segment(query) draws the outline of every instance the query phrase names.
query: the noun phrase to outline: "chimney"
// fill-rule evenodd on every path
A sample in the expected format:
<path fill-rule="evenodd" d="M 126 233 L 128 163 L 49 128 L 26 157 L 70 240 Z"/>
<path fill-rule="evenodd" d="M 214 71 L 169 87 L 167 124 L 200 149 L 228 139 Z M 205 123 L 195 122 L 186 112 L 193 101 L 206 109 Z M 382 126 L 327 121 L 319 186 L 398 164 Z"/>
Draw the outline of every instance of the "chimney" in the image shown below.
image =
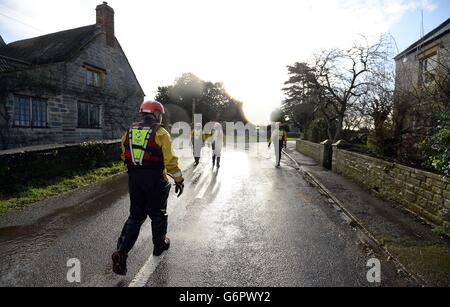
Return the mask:
<path fill-rule="evenodd" d="M 0 34 L 0 47 L 2 47 L 6 45 L 6 44 Z"/>
<path fill-rule="evenodd" d="M 96 24 L 100 26 L 105 33 L 106 35 L 106 42 L 108 46 L 115 47 L 114 21 L 114 11 L 110 6 L 109 7 L 107 2 L 103 2 L 103 4 L 97 6 L 96 9 Z"/>

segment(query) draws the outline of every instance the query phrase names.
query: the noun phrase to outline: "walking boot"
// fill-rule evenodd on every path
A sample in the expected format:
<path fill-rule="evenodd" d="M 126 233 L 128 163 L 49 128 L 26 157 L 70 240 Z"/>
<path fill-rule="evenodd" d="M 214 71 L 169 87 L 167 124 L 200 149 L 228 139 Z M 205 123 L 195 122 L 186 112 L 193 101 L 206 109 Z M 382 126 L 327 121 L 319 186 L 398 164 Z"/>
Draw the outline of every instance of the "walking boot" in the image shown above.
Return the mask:
<path fill-rule="evenodd" d="M 125 276 L 127 273 L 127 254 L 123 252 L 119 251 L 117 251 L 112 254 L 113 267 L 113 271 L 115 274 Z"/>
<path fill-rule="evenodd" d="M 165 238 L 164 242 L 162 244 L 158 244 L 154 246 L 153 255 L 158 257 L 162 255 L 162 253 L 170 248 L 170 240 L 169 238 Z"/>

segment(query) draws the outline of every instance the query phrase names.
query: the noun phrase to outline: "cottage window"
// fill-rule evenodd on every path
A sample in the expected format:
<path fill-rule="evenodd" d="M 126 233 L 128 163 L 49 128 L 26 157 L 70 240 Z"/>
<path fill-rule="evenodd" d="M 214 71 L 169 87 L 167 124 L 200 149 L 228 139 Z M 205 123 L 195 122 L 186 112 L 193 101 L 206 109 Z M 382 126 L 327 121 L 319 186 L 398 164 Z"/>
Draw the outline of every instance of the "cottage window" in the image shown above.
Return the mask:
<path fill-rule="evenodd" d="M 103 88 L 104 78 L 104 71 L 89 66 L 85 66 L 85 73 L 86 85 L 99 88 Z"/>
<path fill-rule="evenodd" d="M 436 79 L 438 67 L 438 54 L 439 53 L 435 52 L 420 60 L 420 86 L 428 86 L 434 83 Z"/>
<path fill-rule="evenodd" d="M 15 96 L 14 103 L 14 126 L 19 127 L 42 128 L 47 127 L 47 102 L 46 100 L 34 97 L 20 96 Z"/>
<path fill-rule="evenodd" d="M 46 127 L 47 125 L 47 104 L 46 100 L 33 98 L 32 101 L 32 126 L 35 127 Z"/>
<path fill-rule="evenodd" d="M 81 128 L 89 128 L 96 129 L 100 128 L 100 106 L 96 104 L 82 102 L 78 102 L 78 127 Z"/>

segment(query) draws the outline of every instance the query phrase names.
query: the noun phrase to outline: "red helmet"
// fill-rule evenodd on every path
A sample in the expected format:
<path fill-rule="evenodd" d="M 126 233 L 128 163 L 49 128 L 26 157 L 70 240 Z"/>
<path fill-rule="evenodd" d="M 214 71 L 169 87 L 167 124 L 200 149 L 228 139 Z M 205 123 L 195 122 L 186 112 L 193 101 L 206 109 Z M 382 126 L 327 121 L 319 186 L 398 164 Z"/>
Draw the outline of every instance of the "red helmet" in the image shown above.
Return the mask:
<path fill-rule="evenodd" d="M 165 114 L 165 110 L 162 104 L 158 102 L 154 101 L 145 101 L 147 102 L 143 102 L 140 108 L 140 113 L 143 114 L 152 114 L 156 111 L 160 111 L 163 114 Z"/>

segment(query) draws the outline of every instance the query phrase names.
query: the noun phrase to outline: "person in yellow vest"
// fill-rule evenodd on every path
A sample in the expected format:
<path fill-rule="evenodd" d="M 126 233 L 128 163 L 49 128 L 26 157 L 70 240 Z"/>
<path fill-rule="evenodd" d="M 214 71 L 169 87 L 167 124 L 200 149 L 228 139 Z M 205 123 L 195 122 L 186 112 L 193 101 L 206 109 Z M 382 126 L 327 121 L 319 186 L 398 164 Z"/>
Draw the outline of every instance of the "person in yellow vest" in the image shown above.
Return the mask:
<path fill-rule="evenodd" d="M 200 163 L 201 153 L 201 152 L 205 139 L 202 128 L 202 124 L 197 122 L 194 126 L 194 128 L 191 133 L 191 140 L 193 148 L 194 160 L 194 165 L 196 166 Z"/>
<path fill-rule="evenodd" d="M 217 166 L 218 170 L 220 168 L 221 156 L 221 154 L 223 146 L 223 132 L 222 125 L 219 123 L 215 123 L 211 134 L 211 143 L 213 158 L 212 156 L 213 167 Z"/>
<path fill-rule="evenodd" d="M 276 167 L 280 167 L 281 160 L 282 156 L 282 149 L 287 147 L 287 138 L 288 138 L 286 130 L 284 126 L 277 123 L 276 126 L 280 128 L 274 129 L 268 146 L 270 149 L 272 141 L 274 144 L 276 159 Z"/>
<path fill-rule="evenodd" d="M 128 169 L 130 202 L 130 215 L 118 240 L 117 249 L 112 256 L 114 272 L 119 275 L 127 275 L 127 258 L 137 239 L 142 225 L 148 216 L 151 220 L 151 225 L 154 245 L 153 254 L 159 256 L 170 247 L 170 239 L 166 236 L 168 223 L 167 202 L 171 186 L 167 178 L 168 174 L 175 180 L 175 193 L 180 197 L 184 190 L 184 180 L 178 164 L 178 159 L 173 152 L 169 133 L 161 126 L 164 107 L 159 102 L 149 101 L 143 103 L 139 111 L 143 116 L 143 121 L 132 125 L 129 130 L 122 138 L 122 158 Z"/>

